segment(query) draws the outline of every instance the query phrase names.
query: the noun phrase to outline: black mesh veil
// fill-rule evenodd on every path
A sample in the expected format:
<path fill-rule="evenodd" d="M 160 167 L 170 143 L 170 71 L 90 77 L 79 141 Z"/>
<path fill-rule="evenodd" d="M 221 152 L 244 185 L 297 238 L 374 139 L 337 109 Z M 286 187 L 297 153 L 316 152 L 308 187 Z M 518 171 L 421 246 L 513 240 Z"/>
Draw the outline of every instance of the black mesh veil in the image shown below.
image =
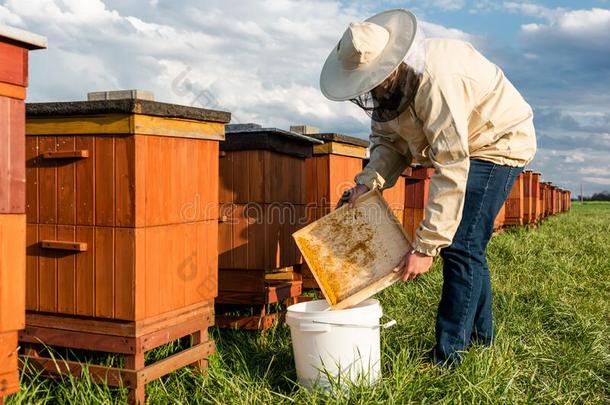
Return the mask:
<path fill-rule="evenodd" d="M 420 81 L 421 75 L 403 61 L 394 72 L 382 83 L 370 91 L 350 100 L 355 104 L 362 108 L 374 121 L 381 122 L 386 122 L 394 119 L 407 109 L 413 103 Z"/>
<path fill-rule="evenodd" d="M 355 98 L 350 100 L 361 108 L 370 116 L 372 120 L 379 122 L 386 122 L 396 118 L 409 107 L 412 106 L 425 68 L 426 50 L 424 32 L 418 27 L 412 44 L 402 63 L 388 76 L 385 81 L 373 89 Z"/>

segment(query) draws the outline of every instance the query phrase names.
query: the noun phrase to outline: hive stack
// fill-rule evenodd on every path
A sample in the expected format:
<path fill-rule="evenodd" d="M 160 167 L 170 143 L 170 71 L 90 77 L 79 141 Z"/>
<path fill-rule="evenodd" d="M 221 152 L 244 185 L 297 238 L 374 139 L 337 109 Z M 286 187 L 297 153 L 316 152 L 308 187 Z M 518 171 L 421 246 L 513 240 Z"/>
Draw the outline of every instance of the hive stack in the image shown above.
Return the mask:
<path fill-rule="evenodd" d="M 136 97 L 151 97 L 144 91 L 91 94 L 90 101 L 27 104 L 27 295 L 26 330 L 19 336 L 23 342 L 125 354 L 124 369 L 113 369 L 91 365 L 89 371 L 97 381 L 107 379 L 109 385 L 126 384 L 130 389 L 130 401 L 144 403 L 144 383 L 189 364 L 205 365 L 207 356 L 213 351 L 213 343 L 207 339 L 207 329 L 213 322 L 213 302 L 217 292 L 218 168 L 219 141 L 224 139 L 224 126 L 230 119 L 229 113 L 157 102 Z M 144 352 L 187 335 L 192 335 L 192 347 L 158 363 L 144 366 Z M 34 364 L 47 372 L 57 371 L 50 359 L 43 357 L 33 345 L 27 353 Z M 79 363 L 67 363 L 65 371 L 80 373 Z"/>
<path fill-rule="evenodd" d="M 301 134 L 273 128 L 262 128 L 254 123 L 228 126 L 226 139 L 221 145 L 220 170 L 220 198 L 221 222 L 219 228 L 219 294 L 217 302 L 224 305 L 218 307 L 217 322 L 219 326 L 253 329 L 268 328 L 278 317 L 279 313 L 267 314 L 267 304 L 284 302 L 301 294 L 302 284 L 293 268 L 303 261 L 291 235 L 307 223 L 306 206 L 306 158 L 312 157 L 312 146 L 323 142 Z M 245 306 L 252 306 L 255 311 L 254 316 L 235 316 L 227 314 Z M 290 277 L 273 280 L 266 275 L 272 273 L 286 273 Z"/>
<path fill-rule="evenodd" d="M 336 133 L 320 133 L 316 131 L 302 131 L 302 128 L 311 128 L 302 126 L 300 127 L 291 127 L 291 131 L 303 133 L 325 143 L 313 146 L 313 155 L 306 159 L 306 197 L 309 222 L 316 220 L 329 213 L 334 209 L 345 191 L 351 189 L 354 185 L 354 178 L 362 169 L 363 161 L 366 157 L 368 142 L 362 139 Z M 306 263 L 302 263 L 301 270 L 303 289 L 319 288 L 314 277 Z"/>
<path fill-rule="evenodd" d="M 25 230 L 26 226 L 25 207 L 25 115 L 24 102 L 28 80 L 28 56 L 30 50 L 46 48 L 46 38 L 0 24 L 0 403 L 4 403 L 4 397 L 18 391 L 19 385 L 17 342 L 18 331 L 24 327 L 25 302 Z"/>

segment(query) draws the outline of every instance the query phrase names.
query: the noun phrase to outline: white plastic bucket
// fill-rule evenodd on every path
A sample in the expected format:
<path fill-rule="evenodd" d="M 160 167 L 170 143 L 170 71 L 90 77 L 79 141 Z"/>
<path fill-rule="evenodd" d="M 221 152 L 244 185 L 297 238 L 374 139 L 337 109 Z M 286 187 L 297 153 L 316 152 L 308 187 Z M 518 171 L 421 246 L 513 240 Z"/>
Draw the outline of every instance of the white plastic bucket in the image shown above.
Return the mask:
<path fill-rule="evenodd" d="M 395 320 L 380 326 L 379 321 L 382 315 L 382 308 L 376 299 L 369 299 L 350 309 L 330 311 L 326 300 L 320 300 L 300 303 L 288 307 L 286 321 L 291 329 L 292 343 L 298 380 L 300 384 L 310 389 L 317 385 L 323 388 L 330 388 L 329 376 L 333 381 L 343 383 L 349 381 L 356 384 L 373 384 L 380 378 L 380 329 L 394 325 Z"/>

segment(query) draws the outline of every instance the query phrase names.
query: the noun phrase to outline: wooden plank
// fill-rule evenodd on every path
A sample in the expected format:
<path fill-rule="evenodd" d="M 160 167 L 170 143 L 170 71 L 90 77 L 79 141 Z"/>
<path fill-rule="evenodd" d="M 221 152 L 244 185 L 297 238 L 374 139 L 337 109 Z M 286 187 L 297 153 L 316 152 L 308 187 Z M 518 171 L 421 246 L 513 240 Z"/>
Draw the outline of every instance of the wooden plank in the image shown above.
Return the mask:
<path fill-rule="evenodd" d="M 39 310 L 39 258 L 41 254 L 39 242 L 38 225 L 34 224 L 27 224 L 26 227 L 26 309 L 31 310 Z"/>
<path fill-rule="evenodd" d="M 186 295 L 191 298 L 185 304 L 190 304 L 198 302 L 213 302 L 213 300 L 218 294 L 218 257 L 216 253 L 218 244 L 218 230 L 217 223 L 213 220 L 198 223 L 197 229 L 197 242 L 199 247 L 197 257 L 199 268 L 204 270 L 197 272 L 197 282 L 193 285 L 186 283 L 192 292 L 195 286 L 194 292 Z"/>
<path fill-rule="evenodd" d="M 15 331 L 0 333 L 0 375 L 10 372 L 16 371 L 18 367 L 18 349 L 17 332 Z"/>
<path fill-rule="evenodd" d="M 155 227 L 151 228 L 146 228 L 144 232 L 145 242 L 145 249 L 144 254 L 146 258 L 145 279 L 145 318 L 160 314 L 159 292 L 162 287 L 160 279 L 160 275 L 163 270 L 158 259 L 158 254 L 164 254 L 164 248 L 163 241 L 158 234 L 164 231 L 163 227 Z"/>
<path fill-rule="evenodd" d="M 52 250 L 42 250 L 39 260 L 39 310 L 47 312 L 57 312 L 57 259 L 59 252 Z M 39 227 L 39 236 L 41 240 L 46 239 L 57 239 L 56 232 L 58 228 L 54 225 L 41 224 Z"/>
<path fill-rule="evenodd" d="M 136 144 L 133 136 L 128 137 L 118 136 L 114 138 L 114 154 L 115 158 L 114 173 L 114 180 L 116 192 L 115 196 L 116 200 L 115 205 L 115 220 L 116 226 L 135 226 L 136 197 L 135 168 L 136 170 L 135 153 L 135 148 Z"/>
<path fill-rule="evenodd" d="M 75 252 L 82 251 L 82 246 L 69 249 L 57 257 L 58 302 L 57 306 L 60 313 L 72 314 L 76 313 L 76 256 Z M 57 238 L 63 241 L 71 241 L 67 244 L 80 245 L 85 245 L 86 250 L 86 243 L 76 242 L 76 231 L 74 226 L 57 225 Z M 48 248 L 46 241 L 42 240 L 42 244 L 43 248 Z M 70 252 L 72 249 L 74 252 Z"/>
<path fill-rule="evenodd" d="M 39 185 L 37 161 L 38 157 L 38 138 L 26 137 L 26 209 L 27 221 L 30 223 L 37 223 L 39 220 L 38 212 L 39 206 L 39 197 L 38 193 Z"/>
<path fill-rule="evenodd" d="M 234 202 L 242 204 L 250 202 L 250 176 L 249 172 L 250 164 L 249 162 L 254 152 L 255 151 L 237 151 L 233 152 L 227 152 L 227 154 L 232 154 L 233 170 L 233 175 L 232 182 Z"/>
<path fill-rule="evenodd" d="M 177 353 L 169 357 L 144 368 L 144 369 L 138 372 L 138 380 L 145 384 L 161 377 L 174 371 L 187 366 L 202 358 L 209 356 L 215 351 L 214 341 L 208 341 Z"/>
<path fill-rule="evenodd" d="M 57 198 L 56 175 L 56 164 L 53 162 L 39 162 L 38 176 L 39 186 L 38 197 L 39 195 L 39 223 L 52 224 L 57 223 Z M 56 137 L 39 137 L 38 142 L 39 152 L 43 153 L 56 150 Z"/>
<path fill-rule="evenodd" d="M 303 255 L 330 305 L 336 309 L 347 308 L 360 302 L 398 280 L 401 274 L 392 272 L 409 247 L 409 240 L 406 232 L 391 213 L 390 209 L 377 190 L 372 190 L 359 199 L 354 209 L 343 206 L 320 220 L 308 225 L 293 235 Z"/>
<path fill-rule="evenodd" d="M 41 240 L 41 247 L 44 249 L 70 251 L 82 252 L 88 250 L 88 246 L 86 242 L 81 242 L 73 240 L 74 238 L 73 234 L 68 234 L 67 239 L 69 240 L 51 240 L 45 239 Z M 61 237 L 58 233 L 58 237 Z"/>
<path fill-rule="evenodd" d="M 235 176 L 247 175 L 249 185 L 248 188 L 249 193 L 246 201 L 242 200 L 238 201 L 244 203 L 257 202 L 261 203 L 266 202 L 264 193 L 265 187 L 264 182 L 273 180 L 265 176 L 265 152 L 260 150 L 247 151 L 248 155 L 248 165 L 247 172 L 243 174 L 236 171 L 234 173 Z"/>
<path fill-rule="evenodd" d="M 364 159 L 366 155 L 367 148 L 359 146 L 335 142 L 328 142 L 318 145 L 313 145 L 313 154 L 331 154 L 357 158 Z"/>
<path fill-rule="evenodd" d="M 268 212 L 268 208 L 269 204 L 255 204 L 244 205 L 243 217 L 238 218 L 239 221 L 244 221 L 246 228 L 245 232 L 247 236 L 246 251 L 247 249 L 247 264 L 243 269 L 263 269 L 267 268 L 267 258 L 268 251 L 266 242 L 268 237 L 268 228 L 269 224 L 266 216 Z"/>
<path fill-rule="evenodd" d="M 110 137 L 95 137 L 95 224 L 103 226 L 115 226 L 115 202 L 116 198 L 115 179 L 115 167 L 114 138 Z"/>
<path fill-rule="evenodd" d="M 106 335 L 116 336 L 135 337 L 135 324 L 132 322 L 105 320 L 100 320 L 99 318 L 83 317 L 74 317 L 66 315 L 35 312 L 26 312 L 26 321 L 27 327 L 48 328 L 58 329 L 66 331 L 83 332 Z"/>
<path fill-rule="evenodd" d="M 233 268 L 247 268 L 248 264 L 248 225 L 245 219 L 245 214 L 246 206 L 241 204 L 234 206 L 232 230 L 232 260 Z"/>
<path fill-rule="evenodd" d="M 95 316 L 95 256 L 97 248 L 95 244 L 95 235 L 94 228 L 89 226 L 76 226 L 76 240 L 86 243 L 89 249 L 76 255 L 76 314 L 87 316 Z"/>
<path fill-rule="evenodd" d="M 220 268 L 233 268 L 234 266 L 232 257 L 233 249 L 233 219 L 232 219 L 234 208 L 234 204 L 228 203 L 222 203 L 220 207 L 218 229 L 218 262 Z"/>
<path fill-rule="evenodd" d="M 135 155 L 131 158 L 135 160 L 134 165 L 135 201 L 135 226 L 137 227 L 146 226 L 148 207 L 147 208 L 148 188 L 147 180 L 149 175 L 148 166 L 148 139 L 151 137 L 137 135 L 134 136 L 135 146 Z"/>
<path fill-rule="evenodd" d="M 223 152 L 220 153 L 219 160 L 219 203 L 221 204 L 234 201 L 233 176 L 233 158 L 235 154 L 232 152 Z"/>
<path fill-rule="evenodd" d="M 73 150 L 71 149 L 67 150 L 59 151 L 59 147 L 57 152 L 47 152 L 42 154 L 41 157 L 43 159 L 65 159 L 69 160 L 73 159 L 88 158 L 90 154 L 89 155 L 89 150 Z M 68 139 L 72 144 L 74 141 L 74 137 L 60 137 Z M 58 138 L 58 144 L 61 144 L 61 142 Z"/>
<path fill-rule="evenodd" d="M 195 318 L 169 328 L 147 334 L 139 337 L 142 351 L 148 351 L 183 337 L 200 330 L 207 329 L 208 323 L 201 318 Z"/>
<path fill-rule="evenodd" d="M 115 312 L 114 316 L 116 319 L 135 320 L 135 295 L 136 290 L 135 281 L 135 265 L 136 249 L 135 230 L 130 228 L 115 228 L 115 269 L 114 304 Z"/>
<path fill-rule="evenodd" d="M 10 395 L 19 391 L 19 383 L 20 379 L 18 369 L 7 373 L 0 374 L 0 402 L 4 401 L 4 396 Z"/>
<path fill-rule="evenodd" d="M 25 213 L 25 150 L 24 127 L 24 101 L 12 99 L 7 97 L 0 97 L 0 146 L 0 191 L 0 213 Z"/>
<path fill-rule="evenodd" d="M 70 161 L 58 161 L 56 171 L 57 191 L 57 224 L 72 225 L 76 224 L 76 199 L 75 192 L 76 176 L 74 163 Z M 74 137 L 57 136 L 56 141 L 56 152 L 47 152 L 42 154 L 43 156 L 47 154 L 62 154 L 68 151 L 72 151 L 75 147 L 75 142 Z"/>
<path fill-rule="evenodd" d="M 60 359 L 42 357 L 26 356 L 20 356 L 23 362 L 33 367 L 45 375 L 66 375 L 81 376 L 86 370 L 93 382 L 100 384 L 105 384 L 114 387 L 128 387 L 135 386 L 137 377 L 136 372 L 124 369 L 107 367 L 90 364 L 85 365 L 79 362 Z"/>
<path fill-rule="evenodd" d="M 225 139 L 225 123 L 199 121 L 193 120 L 165 117 L 152 116 L 139 114 L 131 115 L 133 122 L 132 129 L 133 133 L 139 134 L 185 138 L 190 138 L 204 140 L 212 140 L 221 141 Z"/>
<path fill-rule="evenodd" d="M 16 330 L 22 328 L 24 324 L 25 294 L 25 253 L 26 233 L 25 214 L 0 214 L 0 332 Z"/>
<path fill-rule="evenodd" d="M 26 98 L 26 87 L 2 82 L 0 82 L 0 96 L 9 97 L 14 99 L 23 100 Z"/>
<path fill-rule="evenodd" d="M 65 347 L 75 349 L 92 350 L 113 353 L 134 353 L 135 338 L 97 334 L 84 331 L 71 331 L 49 327 L 37 327 L 28 325 L 25 330 L 19 332 L 19 339 L 21 342 L 36 343 L 40 343 L 51 346 Z"/>
<path fill-rule="evenodd" d="M 14 44 L 5 42 L 0 42 L 0 82 L 7 83 L 24 87 L 27 87 L 27 49 Z"/>
<path fill-rule="evenodd" d="M 80 225 L 95 225 L 95 188 L 96 184 L 95 171 L 96 152 L 95 149 L 95 138 L 92 136 L 80 136 L 75 138 L 75 147 L 81 149 L 90 151 L 90 157 L 86 159 L 79 159 L 74 163 L 75 169 L 75 188 L 76 210 L 76 223 Z M 35 139 L 38 137 L 28 137 L 28 139 Z"/>
<path fill-rule="evenodd" d="M 132 133 L 130 115 L 128 114 L 101 114 L 97 115 L 82 116 L 38 117 L 28 117 L 26 123 L 26 136 L 51 135 L 85 135 L 108 134 L 127 134 Z"/>
<path fill-rule="evenodd" d="M 106 318 L 110 318 L 115 315 L 114 308 L 114 298 L 116 291 L 114 290 L 115 282 L 115 265 L 114 261 L 115 247 L 115 232 L 114 228 L 96 227 L 94 231 L 95 237 L 95 316 Z"/>
<path fill-rule="evenodd" d="M 147 266 L 146 241 L 145 228 L 137 228 L 134 230 L 135 238 L 134 273 L 135 286 L 134 291 L 134 318 L 137 322 L 146 316 L 146 299 L 147 287 L 146 280 L 148 267 Z"/>

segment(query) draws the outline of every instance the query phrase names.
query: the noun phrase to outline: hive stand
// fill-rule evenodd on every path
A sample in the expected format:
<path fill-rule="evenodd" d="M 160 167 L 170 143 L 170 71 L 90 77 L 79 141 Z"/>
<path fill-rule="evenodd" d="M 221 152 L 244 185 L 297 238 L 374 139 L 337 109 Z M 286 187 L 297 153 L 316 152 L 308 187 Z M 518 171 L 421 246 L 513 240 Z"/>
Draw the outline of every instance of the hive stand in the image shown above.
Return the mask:
<path fill-rule="evenodd" d="M 57 376 L 69 374 L 80 378 L 85 367 L 94 382 L 107 384 L 112 387 L 123 387 L 129 390 L 129 402 L 133 404 L 145 404 L 145 384 L 191 364 L 204 372 L 207 365 L 207 358 L 214 352 L 214 342 L 208 339 L 207 328 L 213 324 L 213 303 L 207 303 L 172 312 L 159 317 L 141 322 L 116 321 L 42 314 L 28 314 L 26 318 L 27 328 L 19 334 L 19 339 L 24 347 L 23 362 L 48 376 Z M 80 362 L 59 358 L 48 353 L 48 346 L 120 354 L 124 356 L 124 367 L 109 367 L 92 364 L 84 365 Z M 190 335 L 191 341 L 190 347 L 159 361 L 146 365 L 144 361 L 145 353 L 158 347 L 184 337 Z"/>
<path fill-rule="evenodd" d="M 29 51 L 46 48 L 47 42 L 46 38 L 24 31 L 0 24 L 0 404 L 4 404 L 4 397 L 19 391 L 19 376 L 17 356 L 17 330 L 24 328 L 25 274 L 25 225 L 25 113 L 24 102 L 28 80 L 28 63 Z"/>
<path fill-rule="evenodd" d="M 292 238 L 291 234 L 307 223 L 305 179 L 305 159 L 312 155 L 312 145 L 323 143 L 316 139 L 300 134 L 275 128 L 263 128 L 255 124 L 227 125 L 226 140 L 220 144 L 220 190 L 219 194 L 220 210 L 218 262 L 219 260 L 218 294 L 216 310 L 217 326 L 253 329 L 266 329 L 281 317 L 281 312 L 269 313 L 270 307 L 292 301 L 302 293 L 302 281 L 293 271 L 303 260 Z M 284 277 L 277 277 L 277 273 L 291 274 Z M 276 278 L 267 278 L 267 274 L 274 274 Z"/>
<path fill-rule="evenodd" d="M 91 372 L 100 378 L 107 375 L 112 386 L 122 382 L 129 387 L 132 402 L 143 401 L 144 385 L 153 379 L 191 363 L 205 364 L 205 357 L 214 349 L 205 332 L 212 323 L 213 300 L 217 293 L 218 187 L 218 144 L 224 137 L 224 124 L 230 120 L 230 113 L 157 102 L 148 99 L 122 98 L 143 95 L 138 91 L 123 91 L 113 96 L 112 92 L 104 93 L 105 98 L 86 101 L 28 104 L 26 128 L 27 227 L 26 328 L 21 335 L 22 342 L 123 354 L 126 360 L 124 369 L 114 371 L 92 366 Z M 149 366 L 143 364 L 144 352 L 189 334 L 196 343 L 191 349 Z M 48 360 L 29 350 L 26 356 L 48 372 L 53 370 Z M 68 362 L 63 371 L 78 374 L 80 365 Z"/>

